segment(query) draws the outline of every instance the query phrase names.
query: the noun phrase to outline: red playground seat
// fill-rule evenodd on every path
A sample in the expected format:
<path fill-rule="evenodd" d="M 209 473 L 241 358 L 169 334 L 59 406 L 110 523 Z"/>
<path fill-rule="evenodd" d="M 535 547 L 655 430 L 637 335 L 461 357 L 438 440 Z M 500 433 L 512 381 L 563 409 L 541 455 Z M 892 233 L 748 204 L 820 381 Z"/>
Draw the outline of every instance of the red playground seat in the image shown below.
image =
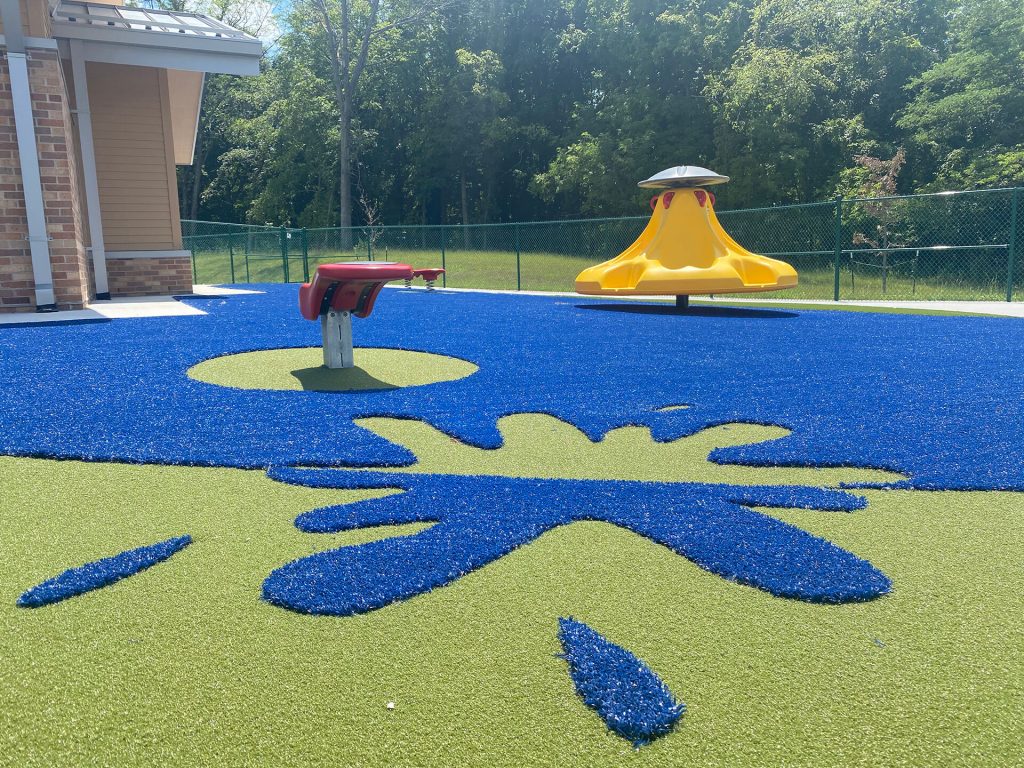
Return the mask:
<path fill-rule="evenodd" d="M 394 262 L 349 262 L 328 264 L 318 266 L 311 282 L 301 285 L 299 291 L 299 306 L 302 316 L 310 321 L 320 319 L 323 341 L 324 365 L 332 369 L 354 367 L 351 316 L 365 318 L 371 314 L 376 298 L 386 283 L 393 280 L 404 280 L 407 286 L 415 276 L 423 276 L 430 290 L 442 269 L 427 269 L 414 271 L 410 265 Z"/>
<path fill-rule="evenodd" d="M 436 281 L 440 275 L 444 274 L 445 270 L 441 268 L 430 268 L 428 269 L 419 269 L 413 271 L 413 277 L 420 277 L 429 282 Z"/>
<path fill-rule="evenodd" d="M 426 290 L 434 290 L 434 286 L 436 281 L 441 275 L 445 274 L 445 269 L 441 268 L 430 268 L 424 269 L 413 270 L 410 276 L 405 279 L 405 288 L 412 288 L 412 282 L 414 278 L 422 278 L 426 281 Z"/>
<path fill-rule="evenodd" d="M 358 317 L 365 318 L 371 314 L 376 297 L 387 282 L 394 280 L 410 280 L 415 273 L 410 265 L 394 262 L 354 262 L 326 264 L 318 266 L 311 282 L 301 286 L 299 290 L 299 302 L 301 315 L 308 320 L 315 320 L 332 310 L 350 312 Z"/>

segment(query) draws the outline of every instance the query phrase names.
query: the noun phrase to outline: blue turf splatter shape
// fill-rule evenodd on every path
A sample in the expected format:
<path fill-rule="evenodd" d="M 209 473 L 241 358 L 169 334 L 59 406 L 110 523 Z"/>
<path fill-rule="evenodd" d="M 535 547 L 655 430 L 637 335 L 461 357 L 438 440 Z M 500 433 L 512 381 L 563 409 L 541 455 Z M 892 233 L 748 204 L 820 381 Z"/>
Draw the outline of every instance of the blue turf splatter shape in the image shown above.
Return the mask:
<path fill-rule="evenodd" d="M 184 535 L 153 544 L 122 552 L 117 555 L 105 558 L 70 569 L 27 590 L 17 600 L 17 606 L 35 608 L 54 603 L 104 587 L 140 572 L 169 558 L 192 542 L 191 536 Z"/>
<path fill-rule="evenodd" d="M 0 454 L 247 468 L 281 465 L 387 467 L 413 464 L 412 453 L 352 423 L 370 415 L 420 419 L 470 445 L 493 449 L 502 443 L 496 420 L 512 413 L 544 412 L 574 425 L 595 441 L 613 428 L 629 424 L 649 426 L 656 441 L 668 441 L 728 422 L 776 425 L 793 431 L 788 437 L 754 445 L 720 448 L 711 455 L 714 461 L 757 465 L 874 467 L 907 474 L 910 488 L 1024 490 L 1024 348 L 1019 342 L 1023 322 L 1008 318 L 945 317 L 821 311 L 778 313 L 717 307 L 690 313 L 641 314 L 601 300 L 384 290 L 372 318 L 354 323 L 356 345 L 424 351 L 473 361 L 481 370 L 462 380 L 388 391 L 343 393 L 230 389 L 190 380 L 185 371 L 202 360 L 239 351 L 320 345 L 320 328 L 298 315 L 296 285 L 264 285 L 262 294 L 186 301 L 208 315 L 117 320 L 101 324 L 0 329 Z M 40 403 L 75 403 L 74 420 L 60 407 L 39 408 Z M 688 403 L 691 408 L 669 411 L 654 410 L 668 403 Z M 514 361 L 508 350 L 523 351 Z"/>
<path fill-rule="evenodd" d="M 295 524 L 302 531 L 328 533 L 371 526 L 424 522 L 435 523 L 418 533 L 318 553 L 286 564 L 272 572 L 263 583 L 263 595 L 267 601 L 302 613 L 336 615 L 362 614 L 445 585 L 509 553 L 557 527 L 577 521 L 600 521 L 617 525 L 661 544 L 718 576 L 783 597 L 821 603 L 843 603 L 870 600 L 890 591 L 891 581 L 872 564 L 823 539 L 748 507 L 761 506 L 847 512 L 863 508 L 867 501 L 848 492 L 799 486 L 763 486 L 462 476 L 313 469 L 271 468 L 269 476 L 279 481 L 319 488 L 356 489 L 391 488 L 405 490 L 401 494 L 314 510 L 298 516 Z"/>
<path fill-rule="evenodd" d="M 585 704 L 595 710 L 611 730 L 639 747 L 670 732 L 685 712 L 685 704 L 677 701 L 665 683 L 643 661 L 627 650 L 611 642 L 587 625 L 571 618 L 559 618 L 559 637 L 572 681 Z"/>

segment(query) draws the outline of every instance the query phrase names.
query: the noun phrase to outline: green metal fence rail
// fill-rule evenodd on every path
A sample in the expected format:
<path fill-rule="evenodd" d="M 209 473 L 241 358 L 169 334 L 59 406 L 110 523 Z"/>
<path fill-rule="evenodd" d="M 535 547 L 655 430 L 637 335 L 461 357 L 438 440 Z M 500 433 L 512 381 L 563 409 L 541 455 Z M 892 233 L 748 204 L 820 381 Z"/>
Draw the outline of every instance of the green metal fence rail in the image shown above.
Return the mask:
<path fill-rule="evenodd" d="M 718 212 L 719 219 L 732 237 L 749 250 L 789 261 L 800 273 L 800 286 L 772 296 L 799 299 L 905 299 L 1020 300 L 1024 270 L 1020 266 L 1024 233 L 1022 188 L 1009 188 L 874 198 L 863 198 Z M 575 276 L 585 267 L 616 256 L 639 235 L 649 217 L 635 217 L 469 225 L 424 225 L 302 229 L 195 221 L 182 221 L 184 247 L 192 251 L 194 280 L 198 283 L 306 281 L 319 263 L 355 260 L 400 260 L 419 267 L 444 266 L 446 287 L 542 291 L 572 291 Z"/>

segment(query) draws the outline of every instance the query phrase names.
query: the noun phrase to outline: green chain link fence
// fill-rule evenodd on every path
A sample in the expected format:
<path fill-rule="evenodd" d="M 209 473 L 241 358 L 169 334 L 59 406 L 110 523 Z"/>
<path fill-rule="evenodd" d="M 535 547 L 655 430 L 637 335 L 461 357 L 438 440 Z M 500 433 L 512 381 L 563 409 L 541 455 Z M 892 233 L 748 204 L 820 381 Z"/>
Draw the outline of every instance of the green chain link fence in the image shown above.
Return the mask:
<path fill-rule="evenodd" d="M 723 227 L 746 249 L 790 262 L 800 274 L 799 287 L 776 295 L 797 299 L 910 299 L 1013 300 L 1022 296 L 1024 241 L 1024 189 L 1016 188 L 849 200 L 717 212 Z M 192 252 L 195 283 L 304 282 L 317 265 L 337 261 L 366 260 L 404 261 L 418 267 L 443 266 L 447 287 L 543 291 L 572 291 L 574 278 L 585 267 L 615 257 L 639 235 L 649 218 L 637 217 L 475 225 L 386 226 L 308 229 L 182 221 L 184 246 Z"/>

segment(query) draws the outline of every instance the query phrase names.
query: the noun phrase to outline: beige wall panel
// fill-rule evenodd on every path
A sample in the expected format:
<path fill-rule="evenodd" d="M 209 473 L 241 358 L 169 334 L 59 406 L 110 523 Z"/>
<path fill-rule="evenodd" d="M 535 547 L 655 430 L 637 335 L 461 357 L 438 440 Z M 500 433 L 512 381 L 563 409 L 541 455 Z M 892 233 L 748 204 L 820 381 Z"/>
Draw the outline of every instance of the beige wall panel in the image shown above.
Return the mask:
<path fill-rule="evenodd" d="M 181 244 L 170 110 L 165 70 L 90 62 L 88 66 L 88 80 L 102 218 L 107 251 L 180 249 Z"/>
<path fill-rule="evenodd" d="M 49 19 L 46 0 L 20 0 L 20 10 L 23 32 L 26 36 L 46 38 L 50 36 Z M 3 24 L 0 20 L 0 34 L 3 34 Z"/>
<path fill-rule="evenodd" d="M 202 101 L 204 73 L 174 70 L 167 70 L 174 144 L 174 154 L 175 164 L 188 165 L 192 164 L 198 119 Z"/>

